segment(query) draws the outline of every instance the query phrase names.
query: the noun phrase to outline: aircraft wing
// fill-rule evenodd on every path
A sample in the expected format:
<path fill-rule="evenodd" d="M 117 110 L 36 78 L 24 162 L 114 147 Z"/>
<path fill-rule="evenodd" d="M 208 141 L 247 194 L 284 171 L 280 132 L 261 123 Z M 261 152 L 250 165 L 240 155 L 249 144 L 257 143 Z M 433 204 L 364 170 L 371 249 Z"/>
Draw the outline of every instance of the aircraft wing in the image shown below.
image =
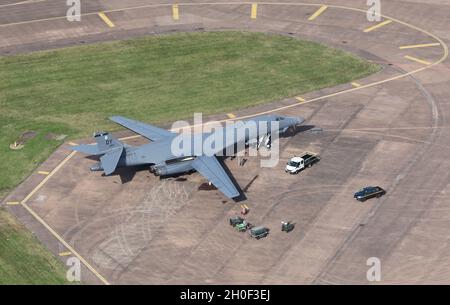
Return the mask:
<path fill-rule="evenodd" d="M 209 156 L 199 156 L 191 164 L 195 170 L 205 177 L 229 198 L 233 198 L 239 196 L 240 194 L 233 183 L 230 178 L 221 165 L 215 156 L 207 157 Z"/>
<path fill-rule="evenodd" d="M 154 126 L 140 122 L 129 119 L 119 116 L 114 116 L 109 119 L 118 124 L 139 134 L 152 141 L 160 141 L 166 138 L 173 137 L 175 134 L 167 130 Z"/>

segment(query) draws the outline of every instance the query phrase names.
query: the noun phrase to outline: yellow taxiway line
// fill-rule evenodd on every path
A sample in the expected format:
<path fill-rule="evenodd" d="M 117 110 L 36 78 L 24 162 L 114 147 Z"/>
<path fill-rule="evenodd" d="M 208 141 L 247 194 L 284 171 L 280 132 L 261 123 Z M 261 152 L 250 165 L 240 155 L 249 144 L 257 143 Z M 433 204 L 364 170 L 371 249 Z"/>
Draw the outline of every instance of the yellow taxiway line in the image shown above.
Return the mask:
<path fill-rule="evenodd" d="M 256 19 L 257 17 L 258 4 L 256 3 L 252 3 L 251 8 L 251 19 Z"/>
<path fill-rule="evenodd" d="M 179 6 L 175 4 L 176 5 L 172 5 L 172 16 L 173 20 L 179 20 Z"/>
<path fill-rule="evenodd" d="M 387 19 L 389 20 L 386 20 L 375 25 L 365 29 L 364 32 L 367 33 L 384 26 L 393 22 L 394 21 Z"/>
<path fill-rule="evenodd" d="M 92 267 L 79 253 L 74 250 L 70 244 L 69 244 L 54 230 L 32 209 L 28 205 L 27 203 L 30 198 L 45 185 L 47 181 L 63 167 L 76 153 L 76 151 L 74 151 L 66 157 L 56 168 L 52 171 L 31 191 L 20 203 L 26 210 L 58 240 L 67 249 L 83 263 L 101 282 L 105 284 L 109 284 L 109 282 Z"/>
<path fill-rule="evenodd" d="M 321 15 L 328 7 L 327 5 L 322 5 L 315 13 L 308 18 L 309 21 L 312 21 Z"/>
<path fill-rule="evenodd" d="M 108 18 L 104 12 L 100 12 L 99 14 L 98 12 L 98 16 L 111 28 L 115 27 L 114 23 Z"/>
<path fill-rule="evenodd" d="M 35 212 L 25 203 L 21 201 L 21 205 L 39 222 L 62 244 L 75 256 L 103 283 L 107 285 L 110 283 L 94 269 L 81 255 L 77 252 L 55 231 Z"/>
<path fill-rule="evenodd" d="M 404 57 L 404 58 L 420 63 L 426 65 L 431 65 L 431 62 L 417 58 L 412 56 L 407 55 L 405 56 Z"/>
<path fill-rule="evenodd" d="M 45 175 L 49 175 L 50 173 L 46 171 L 38 171 L 38 174 Z"/>
<path fill-rule="evenodd" d="M 9 201 L 11 202 L 6 202 L 6 205 L 18 205 L 21 203 L 17 201 Z"/>
<path fill-rule="evenodd" d="M 25 203 L 40 189 L 41 189 L 44 184 L 61 168 L 62 168 L 65 163 L 66 163 L 75 155 L 76 151 L 73 151 L 70 155 L 63 160 L 56 168 L 52 171 L 35 187 L 21 202 L 21 203 Z"/>
<path fill-rule="evenodd" d="M 399 49 L 406 49 L 421 48 L 430 47 L 439 46 L 442 44 L 438 43 L 427 43 L 429 44 L 424 44 L 410 45 L 400 46 Z"/>

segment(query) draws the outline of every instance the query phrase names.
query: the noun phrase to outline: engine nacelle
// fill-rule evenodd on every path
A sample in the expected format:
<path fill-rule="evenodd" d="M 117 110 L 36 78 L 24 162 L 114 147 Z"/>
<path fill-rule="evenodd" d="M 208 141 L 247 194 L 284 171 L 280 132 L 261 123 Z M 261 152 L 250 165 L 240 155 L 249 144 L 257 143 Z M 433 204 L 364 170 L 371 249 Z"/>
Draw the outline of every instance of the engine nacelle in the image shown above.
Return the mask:
<path fill-rule="evenodd" d="M 155 165 L 150 167 L 150 172 L 154 173 L 155 176 L 168 176 L 172 175 L 181 174 L 191 171 L 193 169 L 191 165 L 189 164 L 192 162 L 179 162 L 181 163 Z"/>
<path fill-rule="evenodd" d="M 99 162 L 94 165 L 90 167 L 90 170 L 93 171 L 102 171 L 104 170 L 102 166 L 101 162 Z"/>

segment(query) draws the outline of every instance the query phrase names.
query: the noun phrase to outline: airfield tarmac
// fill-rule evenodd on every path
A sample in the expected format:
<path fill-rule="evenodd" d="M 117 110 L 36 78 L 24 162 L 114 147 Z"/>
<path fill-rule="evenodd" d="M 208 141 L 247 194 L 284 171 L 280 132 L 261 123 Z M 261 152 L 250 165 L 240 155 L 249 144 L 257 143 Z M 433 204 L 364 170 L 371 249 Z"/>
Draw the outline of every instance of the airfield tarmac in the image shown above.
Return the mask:
<path fill-rule="evenodd" d="M 366 18 L 365 13 L 347 8 L 366 9 L 365 1 L 328 1 L 328 8 L 311 20 L 321 5 L 298 5 L 260 3 L 254 12 L 250 3 L 234 3 L 179 5 L 177 21 L 171 5 L 151 6 L 157 1 L 139 0 L 88 1 L 82 4 L 82 22 L 69 23 L 64 18 L 66 9 L 65 2 L 52 0 L 20 4 L 13 0 L 0 6 L 0 54 L 4 55 L 99 41 L 170 32 L 238 29 L 276 33 L 317 41 L 349 51 L 383 66 L 382 71 L 363 80 L 302 95 L 303 103 L 293 97 L 232 113 L 238 118 L 276 109 L 276 113 L 306 117 L 305 125 L 294 137 L 280 139 L 280 163 L 274 168 L 260 168 L 259 158 L 250 158 L 242 168 L 234 159 L 225 162 L 247 197 L 244 203 L 250 207 L 248 221 L 271 228 L 271 234 L 258 242 L 228 226 L 228 217 L 239 214 L 240 204 L 228 200 L 216 190 L 198 190 L 206 180 L 196 173 L 177 179 L 160 180 L 145 170 L 107 177 L 87 171 L 94 161 L 80 154 L 71 154 L 69 142 L 62 146 L 3 202 L 49 249 L 64 261 L 73 254 L 82 260 L 82 280 L 87 283 L 147 284 L 371 284 L 366 278 L 368 257 L 377 257 L 381 260 L 382 284 L 449 283 L 450 273 L 450 221 L 449 172 L 450 127 L 447 122 L 450 109 L 449 65 L 446 46 L 450 38 L 450 5 L 440 1 L 382 1 L 382 14 L 399 20 L 376 28 Z M 306 150 L 320 153 L 321 163 L 295 176 L 284 174 L 284 166 L 288 159 Z M 361 204 L 354 201 L 352 194 L 361 187 L 372 184 L 385 187 L 387 196 Z M 283 220 L 296 222 L 296 229 L 289 234 L 279 231 Z M 132 137 L 125 141 L 131 144 L 143 143 L 141 138 Z M 226 120 L 226 113 L 208 118 Z M 323 132 L 312 132 L 312 126 L 322 128 Z M 108 22 L 99 16 L 98 12 L 105 12 Z M 133 136 L 128 132 L 122 132 L 119 137 Z"/>

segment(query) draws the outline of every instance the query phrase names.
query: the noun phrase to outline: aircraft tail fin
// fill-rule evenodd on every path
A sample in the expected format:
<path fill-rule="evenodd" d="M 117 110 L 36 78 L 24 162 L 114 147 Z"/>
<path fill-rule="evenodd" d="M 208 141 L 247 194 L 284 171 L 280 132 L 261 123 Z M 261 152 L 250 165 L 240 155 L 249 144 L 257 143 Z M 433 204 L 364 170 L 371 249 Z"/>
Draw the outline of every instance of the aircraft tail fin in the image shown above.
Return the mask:
<path fill-rule="evenodd" d="M 107 132 L 98 132 L 93 135 L 97 144 L 97 148 L 100 154 L 103 154 L 113 149 L 124 147 L 123 143 L 122 143 L 110 134 Z"/>
<path fill-rule="evenodd" d="M 81 152 L 90 155 L 94 155 L 98 156 L 102 155 L 100 158 L 100 162 L 95 165 L 91 168 L 92 171 L 96 171 L 103 170 L 106 175 L 113 173 L 119 164 L 125 148 L 125 145 L 110 134 L 106 132 L 95 132 L 94 137 L 97 144 L 89 144 L 91 145 L 83 144 L 72 147 L 73 150 Z"/>

